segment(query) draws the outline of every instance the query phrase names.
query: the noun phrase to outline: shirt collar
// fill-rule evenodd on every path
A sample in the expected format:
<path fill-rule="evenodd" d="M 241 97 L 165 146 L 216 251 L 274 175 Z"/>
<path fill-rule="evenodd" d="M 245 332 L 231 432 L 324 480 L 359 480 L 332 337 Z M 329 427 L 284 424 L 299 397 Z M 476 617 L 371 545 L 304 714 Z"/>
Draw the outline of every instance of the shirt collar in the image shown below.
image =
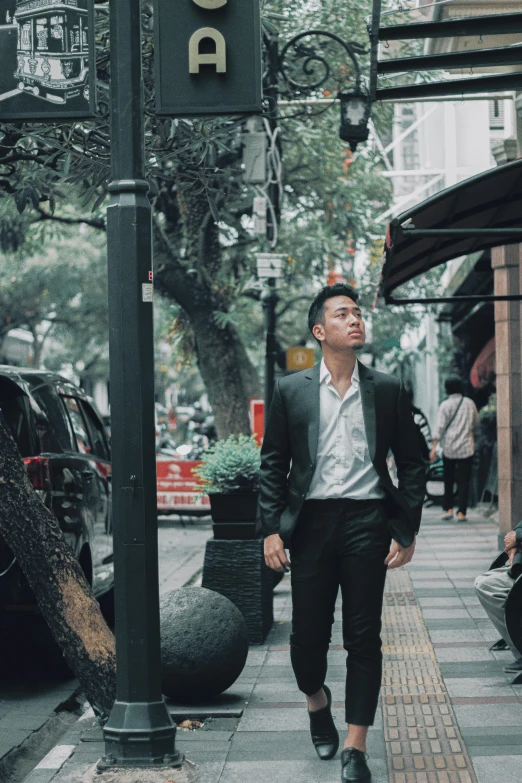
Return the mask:
<path fill-rule="evenodd" d="M 331 375 L 325 363 L 324 358 L 322 358 L 320 366 L 320 384 L 324 383 L 328 385 L 331 381 Z M 359 384 L 359 376 L 358 361 L 356 361 L 353 372 L 352 377 L 352 384 L 357 387 Z"/>

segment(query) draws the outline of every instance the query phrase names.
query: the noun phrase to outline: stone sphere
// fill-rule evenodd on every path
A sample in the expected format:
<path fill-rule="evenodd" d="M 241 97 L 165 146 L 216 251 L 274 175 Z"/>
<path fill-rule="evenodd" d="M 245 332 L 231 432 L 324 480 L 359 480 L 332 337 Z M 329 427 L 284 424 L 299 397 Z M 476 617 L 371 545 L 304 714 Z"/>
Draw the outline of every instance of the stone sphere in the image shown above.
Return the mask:
<path fill-rule="evenodd" d="M 160 602 L 162 685 L 163 693 L 179 702 L 190 703 L 204 700 L 217 695 L 228 689 L 237 680 L 245 665 L 249 647 L 246 623 L 241 613 L 231 601 L 217 592 L 199 587 L 189 587 L 170 591 L 162 596 Z"/>

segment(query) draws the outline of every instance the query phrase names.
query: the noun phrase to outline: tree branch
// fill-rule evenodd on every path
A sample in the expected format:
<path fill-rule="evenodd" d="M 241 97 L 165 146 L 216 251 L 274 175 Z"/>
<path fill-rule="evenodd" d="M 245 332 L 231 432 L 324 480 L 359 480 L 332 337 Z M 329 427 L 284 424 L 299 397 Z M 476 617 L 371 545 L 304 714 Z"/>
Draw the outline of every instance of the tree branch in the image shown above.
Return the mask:
<path fill-rule="evenodd" d="M 287 311 L 297 303 L 301 301 L 310 301 L 312 296 L 306 295 L 296 297 L 290 300 L 281 310 L 277 312 L 277 318 L 281 318 Z"/>
<path fill-rule="evenodd" d="M 77 218 L 66 217 L 48 213 L 40 207 L 36 207 L 36 211 L 40 216 L 40 220 L 48 220 L 73 225 L 84 224 L 97 229 L 105 231 L 106 227 L 105 221 L 101 219 L 83 217 Z"/>

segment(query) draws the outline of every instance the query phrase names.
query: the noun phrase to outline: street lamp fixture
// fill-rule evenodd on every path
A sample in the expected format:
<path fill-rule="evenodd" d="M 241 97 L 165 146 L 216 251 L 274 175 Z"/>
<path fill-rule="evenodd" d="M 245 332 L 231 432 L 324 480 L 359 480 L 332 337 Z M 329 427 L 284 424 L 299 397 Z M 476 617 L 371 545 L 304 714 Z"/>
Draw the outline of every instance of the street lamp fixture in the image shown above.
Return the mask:
<path fill-rule="evenodd" d="M 278 69 L 283 82 L 283 88 L 294 97 L 307 96 L 322 98 L 332 95 L 340 99 L 341 121 L 339 135 L 342 140 L 349 143 L 351 150 L 355 151 L 357 144 L 367 140 L 369 135 L 368 126 L 372 104 L 369 92 L 362 84 L 358 57 L 367 54 L 366 50 L 356 42 L 346 41 L 334 33 L 324 30 L 317 29 L 302 32 L 287 41 L 284 45 L 278 60 Z"/>
<path fill-rule="evenodd" d="M 366 141 L 369 135 L 369 130 L 368 126 L 371 110 L 371 102 L 368 95 L 360 89 L 352 92 L 344 92 L 340 91 L 337 96 L 340 101 L 340 107 L 341 121 L 339 133 L 340 138 L 348 143 L 352 152 L 355 152 L 358 143 Z"/>

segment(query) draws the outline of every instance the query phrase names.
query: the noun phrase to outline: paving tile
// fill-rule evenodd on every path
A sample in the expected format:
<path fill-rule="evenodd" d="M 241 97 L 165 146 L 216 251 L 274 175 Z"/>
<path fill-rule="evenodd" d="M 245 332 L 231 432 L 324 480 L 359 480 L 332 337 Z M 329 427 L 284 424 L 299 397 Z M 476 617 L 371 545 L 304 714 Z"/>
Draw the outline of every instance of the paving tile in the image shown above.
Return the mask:
<path fill-rule="evenodd" d="M 426 626 L 430 632 L 440 630 L 473 630 L 477 628 L 477 624 L 475 620 L 471 618 L 467 612 L 465 614 L 465 618 L 457 619 L 450 618 L 438 619 L 434 619 L 426 618 L 425 620 Z"/>
<path fill-rule="evenodd" d="M 441 663 L 440 667 L 443 678 L 495 678 L 503 675 L 501 664 L 497 660 L 492 660 L 459 662 L 449 663 Z"/>
<path fill-rule="evenodd" d="M 483 727 L 487 725 L 512 727 L 511 726 L 522 727 L 522 704 L 494 704 L 482 705 L 476 704 L 463 706 L 456 704 L 454 708 L 458 723 L 461 728 L 472 727 Z"/>
<path fill-rule="evenodd" d="M 493 660 L 493 654 L 488 651 L 487 644 L 480 647 L 455 647 L 445 648 L 435 647 L 435 653 L 439 664 L 463 662 L 475 662 L 484 661 L 488 662 Z"/>
<path fill-rule="evenodd" d="M 5 727 L 0 729 L 0 744 L 10 743 L 11 747 L 16 747 L 22 744 L 32 732 L 30 729 L 10 728 Z"/>
<path fill-rule="evenodd" d="M 463 696 L 475 697 L 490 696 L 512 696 L 513 694 L 508 680 L 504 676 L 495 678 L 444 678 L 444 684 L 451 698 Z"/>
<path fill-rule="evenodd" d="M 297 761 L 235 761 L 226 763 L 219 783 L 272 783 L 284 780 L 299 781 L 299 783 L 338 783 L 340 776 L 340 760 L 336 758 L 328 762 L 322 762 L 317 757 L 313 760 Z M 373 759 L 371 763 L 372 775 L 372 783 L 388 783 L 388 778 L 385 760 Z"/>
<path fill-rule="evenodd" d="M 428 621 L 437 620 L 463 619 L 470 620 L 470 614 L 466 608 L 442 608 L 444 607 L 436 608 L 423 607 L 423 617 L 428 627 L 431 627 L 431 623 Z"/>
<path fill-rule="evenodd" d="M 473 763 L 478 783 L 502 783 L 520 783 L 521 777 L 521 760 L 519 755 L 506 755 L 501 757 L 483 756 L 473 756 Z"/>
<path fill-rule="evenodd" d="M 298 708 L 264 709 L 263 708 L 247 710 L 240 721 L 238 728 L 238 732 L 249 731 L 288 731 L 299 730 L 303 731 L 308 730 L 309 722 L 306 705 L 303 705 L 302 709 Z M 339 730 L 344 730 L 345 725 L 344 708 L 334 708 L 332 712 L 334 719 Z"/>

